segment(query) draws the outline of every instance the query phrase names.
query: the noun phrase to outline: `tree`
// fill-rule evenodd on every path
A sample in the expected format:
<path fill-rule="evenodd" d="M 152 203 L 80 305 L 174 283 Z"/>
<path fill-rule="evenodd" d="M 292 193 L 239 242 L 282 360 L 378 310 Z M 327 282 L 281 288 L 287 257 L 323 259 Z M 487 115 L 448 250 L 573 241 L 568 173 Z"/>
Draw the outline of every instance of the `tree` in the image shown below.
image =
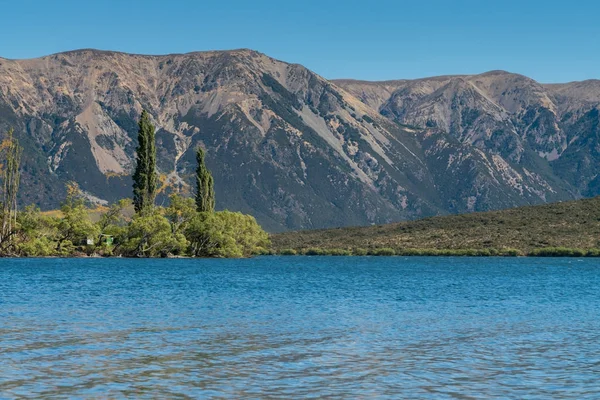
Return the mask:
<path fill-rule="evenodd" d="M 136 167 L 133 177 L 133 199 L 135 210 L 138 214 L 153 206 L 155 200 L 157 185 L 156 160 L 155 129 L 150 120 L 149 114 L 144 110 L 139 121 L 138 140 Z"/>
<path fill-rule="evenodd" d="M 155 257 L 159 256 L 163 257 L 172 254 L 176 255 L 184 252 L 188 245 L 187 241 L 183 234 L 173 234 L 169 221 L 162 214 L 160 208 L 151 208 L 146 212 L 135 215 L 132 221 L 128 226 L 127 231 L 123 238 L 118 238 L 122 244 L 119 250 L 123 255 L 134 257 Z"/>
<path fill-rule="evenodd" d="M 223 211 L 214 213 L 198 213 L 196 217 L 189 222 L 185 231 L 186 238 L 190 243 L 190 252 L 193 256 L 202 257 L 219 257 L 230 258 L 251 256 L 270 245 L 269 236 L 257 223 L 253 217 L 238 212 Z"/>
<path fill-rule="evenodd" d="M 131 205 L 131 199 L 122 199 L 117 202 L 111 205 L 109 209 L 99 217 L 98 225 L 101 234 L 105 234 L 112 226 L 125 226 L 126 222 L 125 218 L 123 214 L 126 208 Z"/>
<path fill-rule="evenodd" d="M 175 234 L 183 233 L 190 221 L 194 219 L 197 214 L 194 202 L 195 199 L 183 197 L 177 194 L 172 194 L 170 197 L 170 203 L 169 207 L 165 209 L 165 216 L 171 225 L 172 233 Z"/>
<path fill-rule="evenodd" d="M 18 218 L 19 228 L 19 232 L 17 236 L 17 244 L 18 254 L 22 256 L 31 257 L 51 256 L 56 254 L 58 235 L 58 226 L 60 222 L 59 218 L 53 216 L 42 214 L 39 208 L 32 205 L 25 207 L 24 211 L 20 212 Z"/>
<path fill-rule="evenodd" d="M 115 238 L 122 238 L 126 234 L 128 227 L 128 219 L 126 215 L 126 210 L 132 203 L 132 199 L 122 199 L 111 205 L 107 211 L 101 215 L 97 225 L 99 229 L 99 235 L 96 244 L 96 248 L 99 248 L 103 255 L 111 255 L 114 250 L 118 250 L 119 244 L 114 242 Z M 105 236 L 110 236 L 113 240 L 107 241 Z"/>
<path fill-rule="evenodd" d="M 199 257 L 225 257 L 229 256 L 236 257 L 241 257 L 242 255 L 231 236 L 225 234 L 225 228 L 223 219 L 218 216 L 219 213 L 198 213 L 196 217 L 191 221 L 186 228 L 185 235 L 190 244 L 189 252 L 192 256 Z"/>
<path fill-rule="evenodd" d="M 14 138 L 12 129 L 10 129 L 5 140 L 0 145 L 2 152 L 2 168 L 0 171 L 0 176 L 3 182 L 2 205 L 2 225 L 0 228 L 0 242 L 4 249 L 8 241 L 10 242 L 16 226 L 17 214 L 17 195 L 20 182 L 20 165 L 22 152 L 22 148 L 19 144 L 17 139 Z"/>
<path fill-rule="evenodd" d="M 87 239 L 93 239 L 99 236 L 100 232 L 99 227 L 91 221 L 89 211 L 86 207 L 77 183 L 71 182 L 67 183 L 67 197 L 61 208 L 63 216 L 58 225 L 58 241 L 56 249 L 61 255 L 71 255 L 77 248 L 85 245 Z"/>
<path fill-rule="evenodd" d="M 198 212 L 214 212 L 215 206 L 215 200 L 214 183 L 212 175 L 205 165 L 205 151 L 199 146 L 196 153 L 197 164 L 196 177 L 197 190 L 196 195 L 196 208 Z"/>

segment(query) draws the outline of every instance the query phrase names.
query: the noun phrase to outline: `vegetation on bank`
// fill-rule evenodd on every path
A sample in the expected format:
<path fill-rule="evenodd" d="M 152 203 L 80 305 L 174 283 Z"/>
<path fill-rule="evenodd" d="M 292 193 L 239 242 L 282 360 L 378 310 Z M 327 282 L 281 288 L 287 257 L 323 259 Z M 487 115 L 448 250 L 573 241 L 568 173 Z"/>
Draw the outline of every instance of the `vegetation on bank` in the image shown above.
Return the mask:
<path fill-rule="evenodd" d="M 365 255 L 436 256 L 549 256 L 593 257 L 600 256 L 600 196 L 596 198 L 488 212 L 428 218 L 420 220 L 376 226 L 331 229 L 282 233 L 272 236 L 272 253 L 284 255 L 300 254 L 315 255 L 336 255 L 340 254 Z"/>
<path fill-rule="evenodd" d="M 132 199 L 124 199 L 101 211 L 94 222 L 91 217 L 93 213 L 75 182 L 67 185 L 67 195 L 59 213 L 44 213 L 34 206 L 28 206 L 23 211 L 17 212 L 16 195 L 19 184 L 19 163 L 22 150 L 11 131 L 0 147 L 0 178 L 4 184 L 0 232 L 0 255 L 36 257 L 45 256 L 82 256 L 87 255 L 141 257 L 191 256 L 196 257 L 246 257 L 266 251 L 270 245 L 269 237 L 252 216 L 236 212 L 224 211 L 215 212 L 215 198 L 213 177 L 204 162 L 204 150 L 197 148 L 196 198 L 189 198 L 176 194 L 170 195 L 168 207 L 155 206 L 158 181 L 156 166 L 155 130 L 148 115 L 144 110 L 139 123 L 137 156 Z M 133 215 L 127 210 L 133 207 L 135 211 Z"/>
<path fill-rule="evenodd" d="M 290 256 L 294 255 L 313 256 L 420 256 L 487 257 L 493 256 L 508 257 L 528 256 L 533 257 L 600 257 L 600 248 L 588 249 L 587 250 L 574 248 L 554 247 L 536 249 L 526 253 L 516 249 L 410 249 L 402 249 L 382 248 L 366 249 L 362 248 L 346 249 L 324 249 L 320 248 L 300 249 L 293 249 L 267 250 L 258 254 L 266 255 L 275 255 Z"/>

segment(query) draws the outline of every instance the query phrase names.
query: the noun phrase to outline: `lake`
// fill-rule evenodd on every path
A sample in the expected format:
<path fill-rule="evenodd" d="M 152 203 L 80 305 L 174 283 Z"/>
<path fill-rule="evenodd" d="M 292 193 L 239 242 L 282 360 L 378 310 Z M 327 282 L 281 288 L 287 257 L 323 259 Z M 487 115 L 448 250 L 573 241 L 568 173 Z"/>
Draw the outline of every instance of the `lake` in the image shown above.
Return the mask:
<path fill-rule="evenodd" d="M 121 397 L 334 398 L 600 398 L 600 261 L 592 259 L 343 257 L 261 257 L 247 260 L 0 259 L 0 397 Z"/>

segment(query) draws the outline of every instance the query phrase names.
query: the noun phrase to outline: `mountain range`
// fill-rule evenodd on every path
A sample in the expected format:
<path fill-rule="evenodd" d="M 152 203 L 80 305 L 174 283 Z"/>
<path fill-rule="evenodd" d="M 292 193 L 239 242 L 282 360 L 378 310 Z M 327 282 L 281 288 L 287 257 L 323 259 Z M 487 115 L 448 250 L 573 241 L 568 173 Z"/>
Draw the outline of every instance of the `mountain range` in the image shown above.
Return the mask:
<path fill-rule="evenodd" d="M 137 121 L 143 109 L 149 112 L 157 129 L 158 164 L 161 186 L 160 202 L 172 190 L 190 194 L 194 189 L 195 148 L 202 145 L 207 151 L 207 163 L 216 181 L 217 208 L 251 213 L 270 232 L 340 226 L 377 224 L 443 214 L 491 210 L 594 196 L 600 193 L 600 147 L 599 138 L 600 80 L 546 85 L 520 75 L 495 70 L 484 74 L 379 82 L 327 80 L 302 66 L 278 61 L 256 51 L 242 49 L 157 56 L 137 55 L 94 50 L 79 50 L 26 60 L 0 59 L 0 133 L 13 127 L 25 150 L 23 160 L 20 204 L 36 203 L 44 209 L 56 208 L 64 197 L 65 182 L 76 181 L 90 201 L 102 204 L 131 196 L 131 181 L 137 137 Z"/>

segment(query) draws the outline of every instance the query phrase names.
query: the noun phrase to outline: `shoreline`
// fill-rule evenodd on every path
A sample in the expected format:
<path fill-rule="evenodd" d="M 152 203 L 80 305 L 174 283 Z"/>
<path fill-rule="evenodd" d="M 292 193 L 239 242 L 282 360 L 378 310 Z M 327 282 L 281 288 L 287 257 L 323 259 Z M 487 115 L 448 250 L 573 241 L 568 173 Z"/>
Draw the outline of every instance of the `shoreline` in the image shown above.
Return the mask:
<path fill-rule="evenodd" d="M 498 258 L 558 258 L 600 258 L 600 248 L 585 249 L 558 247 L 525 250 L 515 249 L 402 249 L 385 248 L 365 249 L 325 249 L 319 248 L 297 249 L 267 249 L 249 256 L 241 257 L 199 257 L 179 255 L 155 256 L 142 257 L 138 256 L 107 255 L 78 253 L 65 256 L 58 255 L 44 256 L 25 256 L 7 255 L 0 257 L 6 259 L 196 259 L 200 260 L 221 259 L 248 259 L 258 257 L 445 257 Z"/>
<path fill-rule="evenodd" d="M 571 254 L 535 255 L 531 254 L 519 255 L 468 255 L 446 254 L 402 254 L 384 255 L 328 254 L 311 255 L 305 254 L 259 254 L 250 257 L 238 258 L 210 257 L 123 257 L 69 256 L 42 256 L 38 257 L 16 256 L 4 256 L 0 259 L 19 260 L 40 260 L 55 259 L 60 260 L 83 259 L 87 260 L 96 259 L 142 260 L 237 260 L 250 259 L 262 257 L 297 258 L 330 257 L 350 257 L 354 258 L 358 257 L 369 258 L 389 258 L 394 257 L 401 258 L 580 258 L 600 258 L 600 255 L 577 255 Z"/>
<path fill-rule="evenodd" d="M 296 249 L 292 248 L 284 249 L 277 249 L 261 255 L 294 256 L 363 256 L 386 257 L 396 256 L 403 257 L 557 257 L 580 258 L 591 258 L 600 257 L 600 248 L 590 248 L 586 249 L 561 247 L 547 247 L 545 248 L 537 248 L 525 250 L 519 249 L 444 249 L 399 249 L 387 248 L 365 249 L 340 249 L 332 248 L 328 249 L 316 248 L 306 248 Z"/>

